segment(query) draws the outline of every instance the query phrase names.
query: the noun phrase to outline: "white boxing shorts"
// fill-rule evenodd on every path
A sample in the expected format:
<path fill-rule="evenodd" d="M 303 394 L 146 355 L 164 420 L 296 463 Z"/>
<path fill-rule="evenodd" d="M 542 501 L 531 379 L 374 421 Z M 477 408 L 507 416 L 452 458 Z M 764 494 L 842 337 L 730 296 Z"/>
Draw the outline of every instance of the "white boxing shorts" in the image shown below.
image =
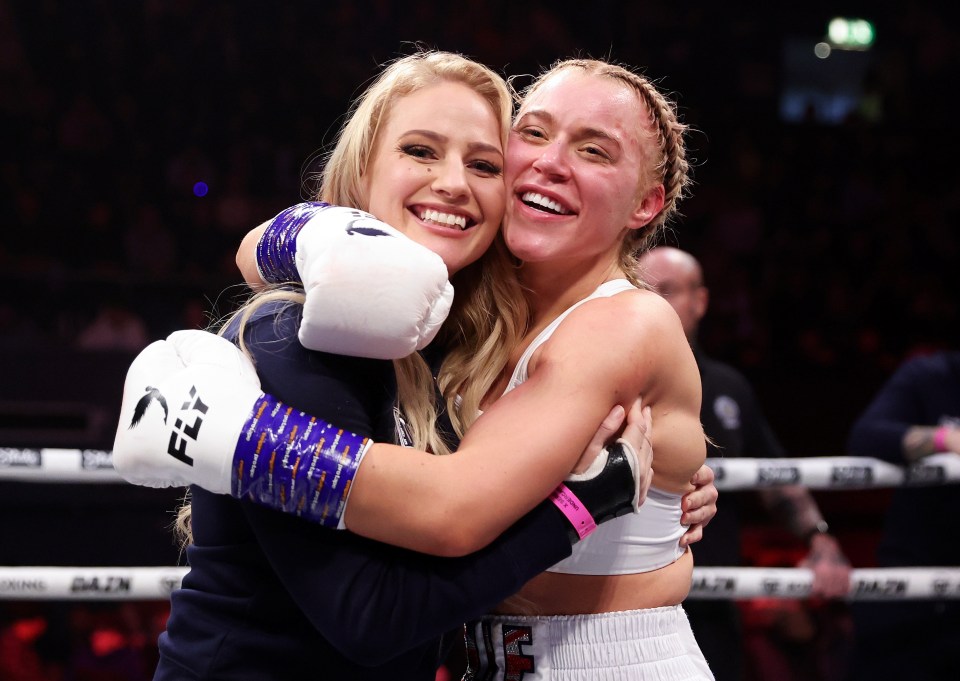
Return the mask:
<path fill-rule="evenodd" d="M 488 616 L 465 625 L 468 667 L 463 681 L 713 681 L 714 677 L 696 642 L 685 613 L 680 605 L 657 608 L 588 615 L 536 616 Z"/>

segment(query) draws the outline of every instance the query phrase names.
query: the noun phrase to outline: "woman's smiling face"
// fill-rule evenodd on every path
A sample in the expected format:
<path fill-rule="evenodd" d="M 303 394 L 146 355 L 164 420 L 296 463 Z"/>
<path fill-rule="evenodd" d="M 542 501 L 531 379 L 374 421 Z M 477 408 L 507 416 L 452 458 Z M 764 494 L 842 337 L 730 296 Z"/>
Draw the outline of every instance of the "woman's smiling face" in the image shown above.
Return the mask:
<path fill-rule="evenodd" d="M 503 234 L 512 253 L 526 262 L 603 257 L 618 246 L 627 229 L 635 229 L 648 223 L 662 207 L 662 189 L 657 202 L 654 189 L 643 186 L 653 144 L 646 107 L 632 88 L 612 78 L 588 74 L 571 69 L 550 76 L 524 102 L 512 130 L 508 147 L 505 173 L 508 196 Z"/>
<path fill-rule="evenodd" d="M 370 159 L 363 176 L 363 184 L 368 200 L 367 211 L 442 257 L 451 276 L 480 257 L 491 244 L 500 226 L 504 211 L 505 195 L 502 169 L 504 161 L 499 119 L 486 100 L 461 82 L 442 81 L 399 98 L 393 104 L 385 123 L 378 132 Z"/>

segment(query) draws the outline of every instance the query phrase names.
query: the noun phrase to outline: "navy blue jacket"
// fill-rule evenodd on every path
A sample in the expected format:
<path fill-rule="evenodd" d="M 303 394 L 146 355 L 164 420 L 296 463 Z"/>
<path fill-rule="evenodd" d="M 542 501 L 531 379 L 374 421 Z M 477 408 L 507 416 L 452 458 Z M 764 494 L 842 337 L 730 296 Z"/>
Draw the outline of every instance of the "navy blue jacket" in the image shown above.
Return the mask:
<path fill-rule="evenodd" d="M 909 427 L 917 425 L 935 426 L 949 421 L 960 422 L 960 351 L 918 357 L 905 361 L 894 373 L 855 422 L 848 437 L 848 454 L 878 458 L 897 465 L 907 465 L 902 448 L 902 440 Z M 960 543 L 949 538 L 955 534 L 955 515 L 960 496 L 960 487 L 954 484 L 942 486 L 901 487 L 894 490 L 877 554 L 878 565 L 885 567 L 960 565 Z"/>
<path fill-rule="evenodd" d="M 960 665 L 953 651 L 960 636 L 960 601 L 946 599 L 882 601 L 859 600 L 851 604 L 855 637 L 851 680 L 907 678 L 925 681 L 960 678 Z M 854 424 L 849 434 L 847 448 L 850 454 L 874 457 L 899 465 L 907 464 L 902 449 L 903 436 L 912 425 L 933 426 L 960 419 L 960 353 L 954 352 L 914 358 L 904 362 L 883 386 Z M 880 567 L 960 566 L 960 542 L 956 541 L 955 515 L 960 496 L 960 486 L 952 484 L 943 486 L 899 487 L 893 490 L 876 556 Z"/>
<path fill-rule="evenodd" d="M 488 548 L 463 558 L 437 558 L 374 542 L 345 531 L 330 530 L 250 503 L 192 488 L 194 544 L 186 550 L 190 568 L 181 588 L 171 596 L 171 615 L 159 642 L 160 662 L 154 679 L 270 679 L 433 680 L 452 640 L 462 639 L 461 624 L 488 611 L 531 578 L 571 554 L 565 519 L 549 502 L 539 505 Z M 341 357 L 304 350 L 297 340 L 298 306 L 278 315 L 259 315 L 246 332 L 264 390 L 291 405 L 350 430 L 383 441 L 393 441 L 395 384 L 390 362 Z M 444 645 L 443 632 L 453 633 Z"/>

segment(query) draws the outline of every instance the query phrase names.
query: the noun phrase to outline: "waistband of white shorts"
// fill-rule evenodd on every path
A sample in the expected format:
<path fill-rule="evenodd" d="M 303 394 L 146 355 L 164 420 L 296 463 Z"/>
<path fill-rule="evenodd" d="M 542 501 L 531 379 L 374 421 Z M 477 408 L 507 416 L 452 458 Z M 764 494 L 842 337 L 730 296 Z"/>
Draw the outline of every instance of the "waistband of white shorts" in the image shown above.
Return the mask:
<path fill-rule="evenodd" d="M 625 642 L 661 636 L 676 631 L 678 618 L 686 618 L 680 605 L 655 608 L 584 615 L 552 615 L 546 616 L 490 615 L 484 616 L 482 621 L 535 627 L 552 640 L 560 642 L 595 643 Z"/>
<path fill-rule="evenodd" d="M 587 615 L 533 616 L 492 615 L 466 625 L 467 650 L 473 675 L 465 678 L 482 680 L 514 678 L 509 672 L 523 671 L 523 680 L 610 680 L 651 678 L 677 681 L 685 679 L 708 679 L 712 677 L 692 634 L 686 615 L 680 605 L 657 608 Z"/>

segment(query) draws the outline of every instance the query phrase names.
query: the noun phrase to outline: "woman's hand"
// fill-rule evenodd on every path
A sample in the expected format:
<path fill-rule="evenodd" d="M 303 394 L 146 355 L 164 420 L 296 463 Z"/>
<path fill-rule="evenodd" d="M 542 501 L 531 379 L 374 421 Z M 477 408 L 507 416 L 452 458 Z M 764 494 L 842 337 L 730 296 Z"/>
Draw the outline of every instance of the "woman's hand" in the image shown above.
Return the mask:
<path fill-rule="evenodd" d="M 694 475 L 690 481 L 695 487 L 693 491 L 686 494 L 681 501 L 682 514 L 680 523 L 690 526 L 680 540 L 680 546 L 688 546 L 702 539 L 703 530 L 717 513 L 717 502 L 719 493 L 714 484 L 715 475 L 713 470 L 704 464 Z"/>
<path fill-rule="evenodd" d="M 639 466 L 635 471 L 638 493 L 637 508 L 643 502 L 653 478 L 652 462 L 654 457 L 651 443 L 652 425 L 651 409 L 642 405 L 642 398 L 638 397 L 630 406 L 629 412 L 621 405 L 615 405 L 601 424 L 591 441 L 581 456 L 572 472 L 578 474 L 587 471 L 607 444 L 618 439 L 624 440 L 631 445 L 636 453 L 636 462 Z"/>

